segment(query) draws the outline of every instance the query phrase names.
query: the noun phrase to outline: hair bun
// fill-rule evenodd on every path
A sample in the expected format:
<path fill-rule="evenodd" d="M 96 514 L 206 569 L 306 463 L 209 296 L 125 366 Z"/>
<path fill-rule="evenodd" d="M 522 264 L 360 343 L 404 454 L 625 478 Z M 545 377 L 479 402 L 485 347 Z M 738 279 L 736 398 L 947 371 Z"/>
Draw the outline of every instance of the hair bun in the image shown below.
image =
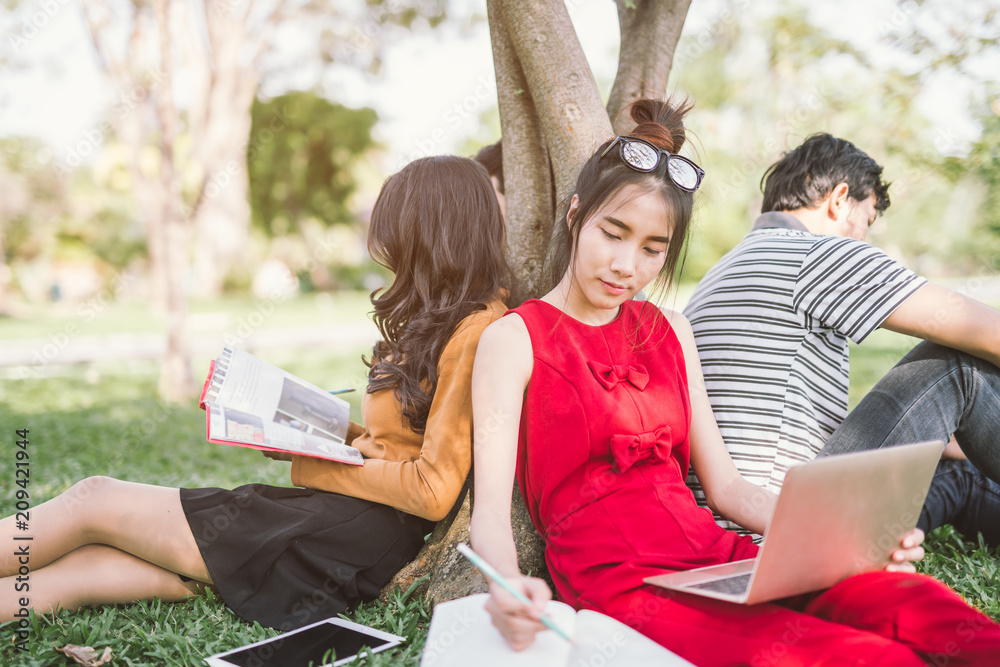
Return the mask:
<path fill-rule="evenodd" d="M 683 119 L 693 106 L 686 98 L 677 102 L 670 98 L 663 100 L 643 98 L 633 102 L 626 108 L 636 126 L 630 134 L 647 141 L 658 147 L 671 153 L 678 153 L 685 143 L 686 135 Z"/>

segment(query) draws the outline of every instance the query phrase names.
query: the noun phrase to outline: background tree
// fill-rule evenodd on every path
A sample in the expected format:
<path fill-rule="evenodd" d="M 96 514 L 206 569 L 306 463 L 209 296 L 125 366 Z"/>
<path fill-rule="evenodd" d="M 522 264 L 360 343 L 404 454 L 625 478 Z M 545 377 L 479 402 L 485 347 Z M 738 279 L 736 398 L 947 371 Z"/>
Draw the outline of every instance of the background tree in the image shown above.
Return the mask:
<path fill-rule="evenodd" d="M 13 138 L 0 139 L 0 314 L 7 314 L 8 289 L 15 278 L 11 265 L 16 257 L 24 261 L 31 261 L 45 253 L 54 239 L 60 220 L 64 219 L 69 206 L 64 188 L 55 167 L 38 162 L 39 143 Z"/>
<path fill-rule="evenodd" d="M 348 198 L 355 192 L 357 185 L 354 170 L 357 158 L 376 145 L 370 135 L 378 116 L 371 108 L 351 109 L 324 99 L 311 92 L 291 92 L 268 101 L 255 101 L 252 110 L 252 124 L 247 156 L 253 224 L 270 237 L 302 232 L 301 223 L 308 219 L 319 220 L 324 226 L 354 222 L 354 217 L 347 207 Z"/>
<path fill-rule="evenodd" d="M 246 157 L 252 120 L 251 107 L 258 90 L 264 58 L 272 46 L 280 23 L 298 21 L 309 23 L 326 60 L 332 59 L 331 51 L 344 38 L 342 17 L 352 11 L 362 18 L 350 35 L 351 45 L 345 51 L 356 61 L 377 69 L 379 47 L 392 33 L 386 26 L 413 25 L 417 16 L 426 15 L 431 26 L 443 17 L 443 0 L 377 1 L 344 5 L 308 0 L 262 0 L 203 0 L 199 3 L 173 2 L 154 15 L 154 5 L 124 0 L 83 0 L 85 21 L 103 71 L 117 98 L 131 103 L 113 108 L 110 122 L 121 141 L 132 149 L 131 171 L 138 207 L 146 221 L 153 301 L 164 310 L 168 323 L 168 358 L 164 364 L 163 394 L 174 399 L 191 396 L 196 390 L 187 365 L 184 338 L 185 285 L 193 284 L 201 295 L 218 295 L 225 275 L 245 254 L 250 226 L 249 185 Z M 175 61 L 181 65 L 188 97 L 185 108 L 161 103 L 175 91 L 162 89 L 166 71 L 174 69 Z M 189 150 L 182 153 L 171 139 L 171 165 L 161 152 L 169 147 L 161 138 L 166 123 L 177 131 L 186 128 Z M 167 248 L 167 235 L 160 226 L 175 219 L 173 206 L 177 206 L 179 241 L 194 235 L 197 243 Z M 157 27 L 160 20 L 176 38 L 170 50 L 159 49 L 157 38 L 169 34 Z M 150 145 L 159 147 L 161 159 L 153 161 L 144 158 Z M 171 169 L 180 180 L 180 190 L 163 174 Z M 189 280 L 192 253 L 195 277 Z M 121 31 L 129 35 L 122 46 Z"/>
<path fill-rule="evenodd" d="M 985 131 L 995 114 L 990 105 L 998 89 L 994 68 L 983 67 L 1000 57 L 997 45 L 981 39 L 1000 18 L 988 11 L 989 2 L 955 11 L 939 2 L 901 3 L 872 24 L 883 40 L 862 49 L 797 3 L 786 3 L 748 6 L 737 12 L 723 12 L 715 21 L 682 37 L 675 61 L 684 63 L 671 78 L 671 88 L 690 95 L 698 107 L 690 122 L 701 161 L 709 167 L 700 195 L 683 278 L 694 282 L 744 235 L 760 207 L 759 182 L 766 166 L 814 132 L 825 131 L 850 139 L 885 165 L 893 204 L 884 219 L 872 228 L 872 240 L 917 270 L 941 278 L 986 271 L 998 239 L 983 222 L 991 211 L 984 198 L 984 180 L 965 169 L 987 137 L 985 132 L 970 146 L 958 131 L 961 118 L 931 121 L 924 113 L 928 91 L 944 88 L 953 99 L 969 98 L 967 104 Z M 913 34 L 929 30 L 937 37 L 930 42 Z"/>

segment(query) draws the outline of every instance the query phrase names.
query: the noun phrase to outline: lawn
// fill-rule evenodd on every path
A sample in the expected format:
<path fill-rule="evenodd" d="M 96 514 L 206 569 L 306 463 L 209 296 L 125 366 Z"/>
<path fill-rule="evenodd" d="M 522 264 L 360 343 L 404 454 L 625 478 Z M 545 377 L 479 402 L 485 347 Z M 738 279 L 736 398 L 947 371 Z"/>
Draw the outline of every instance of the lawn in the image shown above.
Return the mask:
<path fill-rule="evenodd" d="M 6 431 L 6 444 L 0 452 L 11 464 L 5 470 L 14 470 L 16 429 L 29 429 L 31 503 L 36 504 L 54 496 L 85 476 L 102 475 L 171 486 L 234 486 L 251 481 L 282 485 L 288 483 L 288 464 L 272 461 L 251 450 L 208 444 L 204 441 L 204 413 L 193 404 L 178 406 L 165 405 L 155 397 L 155 367 L 147 362 L 130 366 L 127 374 L 117 365 L 66 368 L 59 377 L 24 380 L 0 380 L 0 421 Z M 11 647 L 12 625 L 0 626 L 0 664 L 16 666 L 70 665 L 51 647 L 75 644 L 113 648 L 115 664 L 160 666 L 200 665 L 202 657 L 276 634 L 238 619 L 217 599 L 208 595 L 177 604 L 147 603 L 33 617 L 27 654 Z M 970 602 L 1000 620 L 1000 603 L 996 587 L 1000 557 L 977 545 L 964 544 L 952 531 L 940 531 L 930 539 L 930 554 L 920 567 L 957 588 Z M 368 665 L 417 665 L 431 611 L 419 602 L 398 594 L 389 604 L 370 603 L 348 616 L 354 620 L 408 637 L 405 648 L 367 659 Z M 259 355 L 323 387 L 363 386 L 362 349 L 315 348 L 300 350 L 265 350 Z M 864 347 L 853 350 L 852 401 L 910 346 L 906 339 L 880 331 Z M 0 336 L 45 335 L 45 328 L 0 321 Z M 13 506 L 16 489 L 9 474 L 0 481 L 0 495 L 6 515 Z M 287 322 L 306 320 L 311 310 L 307 303 L 289 306 Z M 356 318 L 367 309 L 363 299 L 356 299 L 347 317 Z M 347 395 L 357 419 L 360 392 Z M 237 318 L 240 305 L 229 304 L 224 311 Z M 109 323 L 101 323 L 102 330 L 111 330 Z"/>

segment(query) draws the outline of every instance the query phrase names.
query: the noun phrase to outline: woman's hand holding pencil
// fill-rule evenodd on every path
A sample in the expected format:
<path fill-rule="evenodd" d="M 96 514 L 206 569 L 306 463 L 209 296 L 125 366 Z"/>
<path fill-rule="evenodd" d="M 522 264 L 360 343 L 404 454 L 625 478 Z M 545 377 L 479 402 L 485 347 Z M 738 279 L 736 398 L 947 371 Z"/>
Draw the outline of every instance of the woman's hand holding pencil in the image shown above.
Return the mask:
<path fill-rule="evenodd" d="M 456 547 L 489 579 L 490 597 L 485 606 L 494 626 L 499 630 L 513 650 L 520 651 L 529 648 L 534 642 L 537 633 L 548 628 L 566 640 L 571 641 L 567 633 L 557 625 L 544 611 L 545 605 L 552 597 L 548 584 L 541 579 L 519 575 L 505 577 L 501 575 L 466 545 L 460 544 Z"/>

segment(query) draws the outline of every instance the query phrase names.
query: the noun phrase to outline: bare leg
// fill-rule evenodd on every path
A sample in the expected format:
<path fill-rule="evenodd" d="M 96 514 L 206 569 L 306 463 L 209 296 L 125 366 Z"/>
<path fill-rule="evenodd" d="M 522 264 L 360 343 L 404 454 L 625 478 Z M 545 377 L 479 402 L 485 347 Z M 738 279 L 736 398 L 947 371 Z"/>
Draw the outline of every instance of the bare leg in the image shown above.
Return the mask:
<path fill-rule="evenodd" d="M 84 606 L 134 602 L 141 599 L 159 598 L 165 601 L 174 601 L 198 593 L 204 585 L 197 582 L 183 582 L 175 573 L 114 548 L 101 545 L 87 545 L 71 552 L 47 566 L 32 571 L 30 575 L 30 592 L 14 593 L 15 577 L 7 577 L 0 580 L 0 622 L 11 620 L 20 606 L 19 601 L 22 596 L 29 599 L 28 606 L 39 613 L 47 613 L 56 609 L 77 609 Z"/>
<path fill-rule="evenodd" d="M 93 477 L 83 480 L 55 498 L 32 509 L 30 515 L 30 532 L 17 530 L 14 516 L 0 520 L 0 545 L 29 545 L 30 565 L 32 573 L 86 545 L 97 544 L 114 547 L 163 569 L 208 583 L 213 583 L 181 508 L 178 489 L 120 481 L 105 477 Z M 18 571 L 19 563 L 13 549 L 4 548 L 0 553 L 0 576 L 10 576 Z M 31 541 L 13 542 L 13 536 L 22 537 L 33 536 Z"/>

